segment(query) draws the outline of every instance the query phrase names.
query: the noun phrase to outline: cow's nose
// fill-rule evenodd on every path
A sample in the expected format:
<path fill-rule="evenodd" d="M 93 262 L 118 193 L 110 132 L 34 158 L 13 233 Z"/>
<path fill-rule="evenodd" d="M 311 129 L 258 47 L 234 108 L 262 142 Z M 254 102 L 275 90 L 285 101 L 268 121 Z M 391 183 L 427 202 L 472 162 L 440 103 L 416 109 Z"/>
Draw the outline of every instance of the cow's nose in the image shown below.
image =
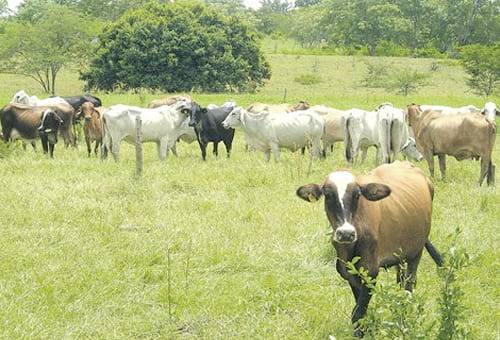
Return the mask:
<path fill-rule="evenodd" d="M 349 223 L 345 223 L 342 227 L 336 229 L 335 233 L 334 234 L 334 241 L 340 243 L 352 243 L 356 241 L 357 237 L 356 231 L 354 227 L 350 224 Z"/>
<path fill-rule="evenodd" d="M 190 127 L 194 127 L 195 125 L 195 123 L 193 122 L 189 122 L 188 125 Z"/>
<path fill-rule="evenodd" d="M 223 122 L 222 125 L 225 129 L 228 129 L 229 127 L 227 123 L 225 122 Z"/>
<path fill-rule="evenodd" d="M 86 120 L 84 121 L 90 121 L 91 119 L 91 117 L 87 116 L 86 115 L 84 119 Z"/>

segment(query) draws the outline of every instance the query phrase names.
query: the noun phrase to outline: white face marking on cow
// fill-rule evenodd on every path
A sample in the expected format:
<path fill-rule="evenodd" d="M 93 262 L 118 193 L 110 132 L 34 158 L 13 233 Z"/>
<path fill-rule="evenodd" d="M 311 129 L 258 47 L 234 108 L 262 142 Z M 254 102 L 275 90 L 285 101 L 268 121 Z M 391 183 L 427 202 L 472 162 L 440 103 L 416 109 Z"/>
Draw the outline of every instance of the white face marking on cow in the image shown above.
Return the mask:
<path fill-rule="evenodd" d="M 485 116 L 489 121 L 494 122 L 495 122 L 495 118 L 497 110 L 497 107 L 495 103 L 491 102 L 487 102 L 484 107 L 483 111 Z"/>
<path fill-rule="evenodd" d="M 344 208 L 343 199 L 345 193 L 347 188 L 348 184 L 353 183 L 354 183 L 355 179 L 355 178 L 350 172 L 344 171 L 338 171 L 336 172 L 332 172 L 328 177 L 328 181 L 334 183 L 337 188 L 338 197 L 342 208 Z"/>

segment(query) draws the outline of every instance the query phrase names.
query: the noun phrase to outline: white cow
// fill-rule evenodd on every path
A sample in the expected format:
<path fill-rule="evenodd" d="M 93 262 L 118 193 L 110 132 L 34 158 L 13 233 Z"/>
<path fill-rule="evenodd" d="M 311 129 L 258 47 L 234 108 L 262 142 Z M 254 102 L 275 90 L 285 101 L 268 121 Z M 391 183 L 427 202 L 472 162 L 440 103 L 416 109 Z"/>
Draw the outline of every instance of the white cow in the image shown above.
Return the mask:
<path fill-rule="evenodd" d="M 423 112 L 431 110 L 439 112 L 446 115 L 457 114 L 464 114 L 478 112 L 481 110 L 473 105 L 469 105 L 461 107 L 455 108 L 447 106 L 433 105 L 420 105 L 420 108 Z"/>
<path fill-rule="evenodd" d="M 376 163 L 377 165 L 381 154 L 382 160 L 385 164 L 389 161 L 390 139 L 390 127 L 391 119 L 390 114 L 383 111 L 372 111 L 370 112 L 358 109 L 351 109 L 346 112 L 342 119 L 342 125 L 344 132 L 344 143 L 346 160 L 349 162 L 355 162 L 359 150 L 362 150 L 362 162 L 366 159 L 367 151 L 370 146 L 374 146 L 377 148 Z"/>
<path fill-rule="evenodd" d="M 487 102 L 484 107 L 481 111 L 482 114 L 485 115 L 486 119 L 494 123 L 496 123 L 495 119 L 498 112 L 498 110 L 496 104 L 492 102 Z"/>
<path fill-rule="evenodd" d="M 310 110 L 296 111 L 286 114 L 272 114 L 268 112 L 264 112 L 256 114 L 251 113 L 240 107 L 236 107 L 227 117 L 222 124 L 226 128 L 236 128 L 241 127 L 245 134 L 245 139 L 250 146 L 264 152 L 266 161 L 269 161 L 271 151 L 273 154 L 276 162 L 280 160 L 280 148 L 285 148 L 294 151 L 306 146 L 311 146 L 311 152 L 314 158 L 320 157 L 321 149 L 321 139 L 323 132 L 324 126 L 322 118 L 315 112 Z"/>
<path fill-rule="evenodd" d="M 183 101 L 179 101 L 170 107 L 166 105 L 150 109 L 124 105 L 121 104 L 112 106 L 103 114 L 104 136 L 104 145 L 107 150 L 111 150 L 115 161 L 119 161 L 120 142 L 124 140 L 131 143 L 135 143 L 136 137 L 136 117 L 140 116 L 142 123 L 142 142 L 157 142 L 158 154 L 161 161 L 166 158 L 168 149 L 172 147 L 183 132 L 182 124 L 188 118 L 190 111 L 194 108 L 191 103 Z"/>
<path fill-rule="evenodd" d="M 342 125 L 342 118 L 346 111 L 337 110 L 323 105 L 315 105 L 308 110 L 312 110 L 319 114 L 323 118 L 324 124 L 324 131 L 322 139 L 324 156 L 326 156 L 328 152 L 334 144 L 336 142 L 342 142 L 344 139 L 344 131 Z"/>
<path fill-rule="evenodd" d="M 410 129 L 406 121 L 406 115 L 404 111 L 393 106 L 392 104 L 387 103 L 379 106 L 377 110 L 379 112 L 384 112 L 384 116 L 389 116 L 391 121 L 390 126 L 389 158 L 389 162 L 396 160 L 398 153 L 402 152 L 409 158 L 414 160 L 421 161 L 423 157 L 417 148 L 415 139 L 411 135 Z"/>
<path fill-rule="evenodd" d="M 64 106 L 71 105 L 67 101 L 60 97 L 52 97 L 40 100 L 37 96 L 30 96 L 23 90 L 16 92 L 12 99 L 10 103 L 19 103 L 31 106 L 45 106 L 62 105 L 66 105 Z"/>

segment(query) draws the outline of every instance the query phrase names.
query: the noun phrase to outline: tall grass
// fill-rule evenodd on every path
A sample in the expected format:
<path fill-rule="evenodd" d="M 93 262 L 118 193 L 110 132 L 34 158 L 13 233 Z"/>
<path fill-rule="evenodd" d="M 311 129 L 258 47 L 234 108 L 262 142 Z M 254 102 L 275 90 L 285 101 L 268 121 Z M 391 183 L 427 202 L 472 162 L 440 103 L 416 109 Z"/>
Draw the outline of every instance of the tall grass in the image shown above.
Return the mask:
<path fill-rule="evenodd" d="M 207 162 L 202 162 L 197 145 L 179 144 L 179 158 L 169 157 L 166 162 L 158 162 L 154 145 L 144 144 L 144 174 L 138 181 L 134 177 L 134 147 L 124 143 L 120 164 L 87 157 L 85 148 L 69 149 L 57 144 L 54 160 L 48 159 L 39 151 L 17 149 L 0 160 L 2 235 L 0 242 L 0 329 L 4 338 L 67 338 L 88 337 L 111 338 L 324 338 L 331 334 L 342 340 L 351 336 L 350 314 L 354 304 L 348 284 L 335 272 L 334 257 L 322 204 L 307 205 L 295 197 L 295 188 L 305 183 L 321 181 L 330 171 L 346 166 L 339 146 L 329 159 L 313 162 L 297 153 L 284 152 L 280 163 L 265 163 L 261 153 L 245 152 L 241 133 L 237 132 L 231 159 L 209 155 Z M 460 283 L 466 308 L 472 312 L 465 321 L 471 338 L 499 338 L 497 306 L 500 268 L 497 231 L 500 219 L 498 188 L 476 187 L 479 170 L 478 162 L 448 160 L 448 181 L 434 180 L 436 190 L 431 238 L 438 249 L 446 251 L 446 236 L 459 226 L 463 231 L 458 242 L 474 259 Z M 358 87 L 366 66 L 360 59 L 345 57 L 305 57 L 270 55 L 274 77 L 258 94 L 194 94 L 202 104 L 220 103 L 231 97 L 244 106 L 254 101 L 280 102 L 286 87 L 291 102 L 303 99 L 342 108 L 354 107 L 371 108 L 387 100 L 403 106 L 409 101 L 458 105 L 467 104 L 482 105 L 483 99 L 466 92 L 463 73 L 456 66 L 442 65 L 432 76 L 432 85 L 407 98 Z M 433 314 L 438 310 L 437 292 L 440 281 L 430 257 L 424 256 L 419 268 L 418 293 L 426 303 L 426 312 Z M 32 83 L 24 79 L 1 75 L 0 101 L 7 102 L 16 90 L 23 88 L 40 95 Z M 105 105 L 120 103 L 140 105 L 156 96 L 152 94 L 112 94 L 100 94 Z M 79 93 L 82 87 L 74 72 L 65 72 L 60 81 L 59 93 L 67 95 Z M 316 61 L 323 81 L 306 87 L 292 81 L 298 75 L 310 72 Z M 420 69 L 428 69 L 433 60 L 390 58 L 395 64 L 411 64 Z M 373 168 L 374 152 L 370 152 L 366 163 L 352 169 L 357 175 Z M 497 143 L 493 158 L 496 163 L 500 158 L 500 148 Z M 382 275 L 380 280 L 394 280 L 394 275 Z"/>

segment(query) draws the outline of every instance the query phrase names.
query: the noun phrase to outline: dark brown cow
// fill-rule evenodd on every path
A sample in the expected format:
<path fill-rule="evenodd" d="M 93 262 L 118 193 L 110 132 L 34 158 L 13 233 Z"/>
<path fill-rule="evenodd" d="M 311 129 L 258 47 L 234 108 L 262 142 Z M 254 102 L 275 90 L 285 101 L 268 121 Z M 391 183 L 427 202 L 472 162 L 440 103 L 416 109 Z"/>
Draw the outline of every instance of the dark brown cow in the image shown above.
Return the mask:
<path fill-rule="evenodd" d="M 87 146 L 89 158 L 91 154 L 91 144 L 95 142 L 94 152 L 97 157 L 97 152 L 100 145 L 102 147 L 103 130 L 102 119 L 102 114 L 106 109 L 102 107 L 94 107 L 94 104 L 90 102 L 84 102 L 81 107 L 81 112 L 80 116 L 84 118 L 84 122 L 83 126 L 84 134 Z"/>
<path fill-rule="evenodd" d="M 34 148 L 34 140 L 40 136 L 42 140 L 42 145 L 45 153 L 50 152 L 51 157 L 53 157 L 54 146 L 57 142 L 57 133 L 63 121 L 54 109 L 43 107 L 30 107 L 20 104 L 9 104 L 0 111 L 0 121 L 2 125 L 2 138 L 4 142 L 8 142 L 14 139 L 19 138 L 31 140 Z"/>
<path fill-rule="evenodd" d="M 350 274 L 346 267 L 346 262 L 352 261 L 354 257 L 361 257 L 355 267 L 367 269 L 369 277 L 376 278 L 380 267 L 398 266 L 397 282 L 404 283 L 407 290 L 412 291 L 416 278 L 417 269 L 424 246 L 438 265 L 442 265 L 442 258 L 429 241 L 432 209 L 433 187 L 428 177 L 424 175 L 423 171 L 409 163 L 396 161 L 392 164 L 385 164 L 376 168 L 366 175 L 354 177 L 349 171 L 339 171 L 331 173 L 322 184 L 308 184 L 297 189 L 297 196 L 311 203 L 325 196 L 324 204 L 326 215 L 333 230 L 333 244 L 338 256 L 336 267 L 341 276 L 349 282 L 356 301 L 352 316 L 353 323 L 364 317 L 371 297 L 369 290 L 362 282 L 358 276 Z M 407 263 L 407 273 L 400 273 L 399 266 L 403 261 Z M 363 332 L 356 324 L 355 336 L 362 336 Z"/>
<path fill-rule="evenodd" d="M 454 156 L 457 160 L 472 159 L 481 159 L 481 167 L 479 179 L 480 186 L 486 177 L 488 185 L 493 185 L 495 168 L 492 162 L 492 154 L 496 136 L 496 127 L 494 121 L 491 121 L 478 112 L 465 114 L 444 115 L 440 112 L 432 111 L 428 111 L 422 112 L 419 105 L 412 104 L 408 106 L 408 120 L 416 138 L 417 146 L 429 165 L 430 176 L 434 176 L 434 155 L 438 156 L 440 169 L 443 180 L 446 174 L 446 155 Z"/>

